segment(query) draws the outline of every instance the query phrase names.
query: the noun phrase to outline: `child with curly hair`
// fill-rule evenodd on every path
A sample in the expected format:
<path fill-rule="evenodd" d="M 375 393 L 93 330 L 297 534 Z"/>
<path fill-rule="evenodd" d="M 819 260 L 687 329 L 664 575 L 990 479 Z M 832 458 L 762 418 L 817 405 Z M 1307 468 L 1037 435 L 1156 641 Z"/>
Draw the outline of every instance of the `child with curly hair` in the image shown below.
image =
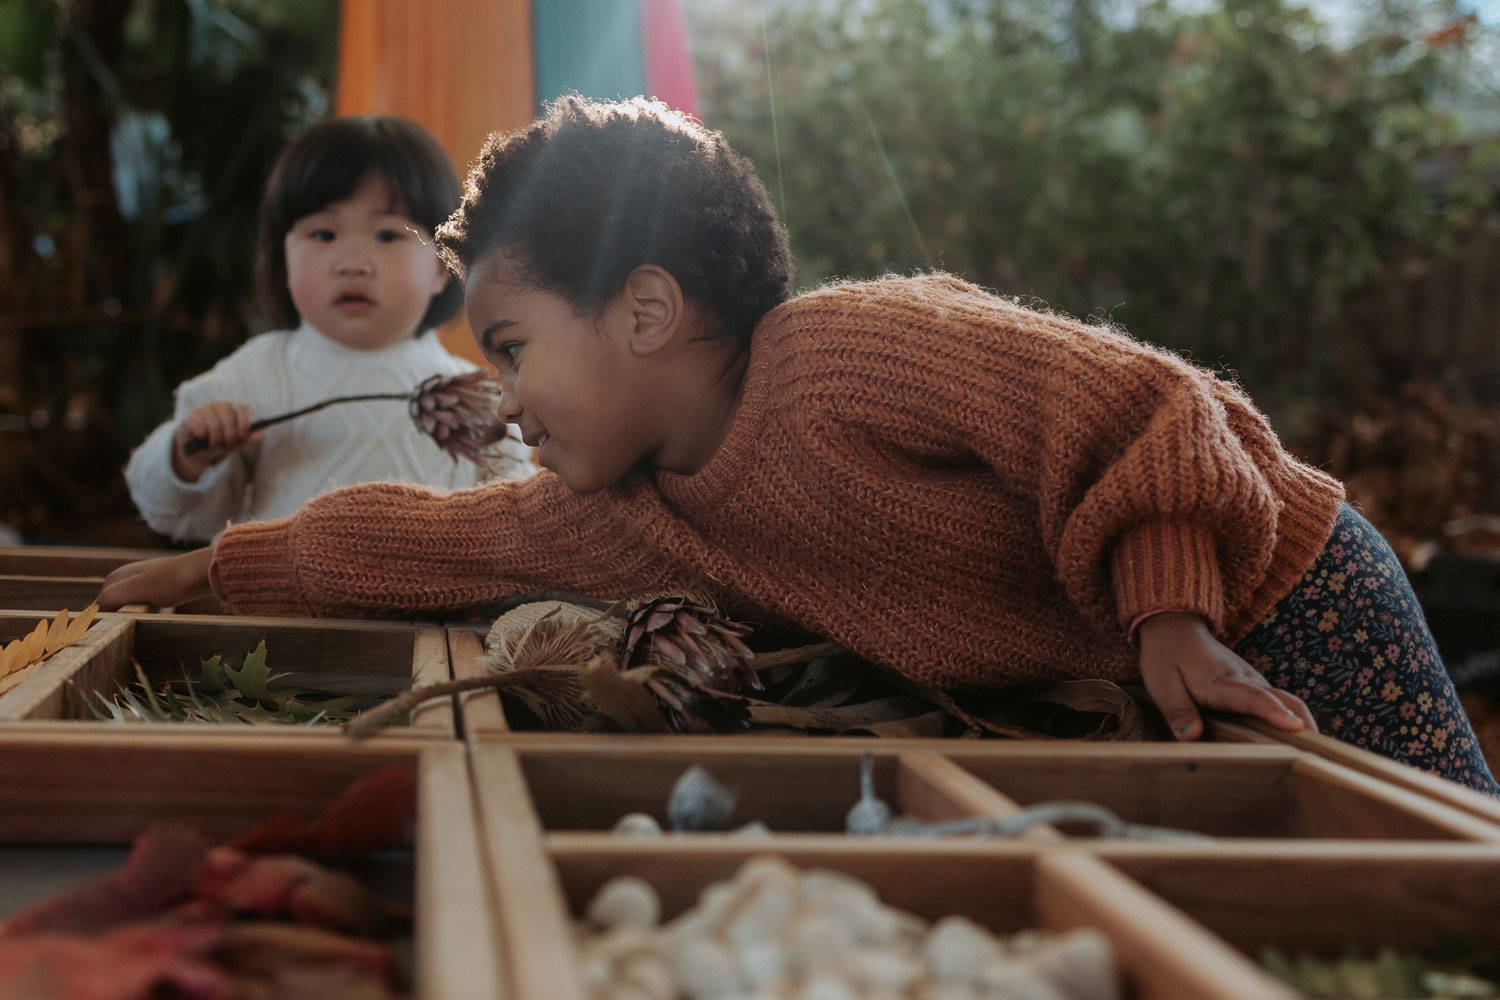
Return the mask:
<path fill-rule="evenodd" d="M 104 603 L 173 603 L 209 590 L 243 613 L 382 615 L 461 609 L 544 588 L 615 597 L 670 587 L 707 593 L 732 617 L 813 631 L 934 688 L 958 689 L 1075 678 L 1141 679 L 1180 740 L 1202 735 L 1201 707 L 1247 713 L 1289 730 L 1311 726 L 1490 793 L 1497 792 L 1405 578 L 1385 543 L 1347 503 L 1337 481 L 1291 458 L 1245 395 L 1209 373 L 1115 331 L 1023 307 L 944 273 L 834 284 L 788 300 L 790 265 L 785 234 L 751 165 L 694 120 L 644 100 L 610 104 L 563 98 L 529 129 L 492 137 L 468 179 L 462 207 L 437 233 L 441 254 L 465 280 L 470 326 L 504 383 L 503 409 L 549 472 L 448 495 L 388 483 L 353 487 L 318 498 L 286 520 L 232 527 L 210 549 L 122 568 L 105 582 Z"/>

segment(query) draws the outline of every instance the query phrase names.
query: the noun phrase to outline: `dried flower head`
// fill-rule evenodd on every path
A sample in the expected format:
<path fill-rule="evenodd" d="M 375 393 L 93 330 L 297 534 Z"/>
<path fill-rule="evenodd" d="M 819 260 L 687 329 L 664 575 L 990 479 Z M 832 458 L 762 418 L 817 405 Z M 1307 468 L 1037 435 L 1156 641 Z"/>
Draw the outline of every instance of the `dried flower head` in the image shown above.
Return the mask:
<path fill-rule="evenodd" d="M 454 459 L 464 458 L 493 472 L 501 472 L 505 462 L 518 460 L 517 454 L 509 454 L 501 447 L 509 438 L 509 427 L 500 410 L 501 388 L 499 382 L 488 372 L 477 370 L 452 376 L 432 375 L 419 384 L 410 397 L 409 412 L 416 425 Z"/>

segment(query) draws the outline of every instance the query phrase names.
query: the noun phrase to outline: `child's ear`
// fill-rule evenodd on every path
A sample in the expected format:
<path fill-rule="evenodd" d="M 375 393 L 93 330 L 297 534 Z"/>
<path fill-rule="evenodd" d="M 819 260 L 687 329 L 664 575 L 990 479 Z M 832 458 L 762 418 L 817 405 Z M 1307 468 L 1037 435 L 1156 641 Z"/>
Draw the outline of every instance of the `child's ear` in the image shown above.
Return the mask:
<path fill-rule="evenodd" d="M 682 290 L 671 273 L 656 265 L 641 265 L 627 277 L 616 304 L 623 314 L 620 318 L 628 323 L 631 350 L 638 355 L 654 354 L 670 344 L 681 332 L 686 316 Z"/>

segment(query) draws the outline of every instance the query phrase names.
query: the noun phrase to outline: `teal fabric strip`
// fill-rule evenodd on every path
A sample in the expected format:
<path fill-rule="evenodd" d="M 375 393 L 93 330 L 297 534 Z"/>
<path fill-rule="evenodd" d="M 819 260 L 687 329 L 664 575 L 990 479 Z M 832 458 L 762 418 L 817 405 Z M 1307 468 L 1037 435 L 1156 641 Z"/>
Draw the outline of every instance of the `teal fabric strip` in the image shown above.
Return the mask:
<path fill-rule="evenodd" d="M 640 14 L 637 0 L 533 0 L 535 77 L 538 105 L 574 89 L 585 96 L 604 99 L 617 99 L 644 93 L 646 85 Z"/>

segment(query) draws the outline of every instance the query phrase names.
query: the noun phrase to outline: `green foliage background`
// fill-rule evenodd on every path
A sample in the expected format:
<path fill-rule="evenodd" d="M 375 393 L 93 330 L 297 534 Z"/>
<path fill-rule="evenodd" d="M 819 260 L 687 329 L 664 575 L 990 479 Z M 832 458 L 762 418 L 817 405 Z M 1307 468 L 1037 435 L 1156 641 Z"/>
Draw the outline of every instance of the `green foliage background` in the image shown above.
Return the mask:
<path fill-rule="evenodd" d="M 1451 253 L 1456 236 L 1494 222 L 1493 147 L 1470 139 L 1452 109 L 1456 94 L 1472 94 L 1479 75 L 1471 44 L 1485 29 L 1470 23 L 1456 43 L 1417 30 L 1461 17 L 1455 4 L 1373 4 L 1364 29 L 1338 45 L 1316 15 L 1283 0 L 1226 0 L 1198 13 L 1170 4 L 1027 0 L 834 0 L 823 2 L 691 5 L 706 118 L 757 163 L 791 230 L 803 286 L 828 278 L 937 267 L 1080 316 L 1104 317 L 1147 339 L 1185 351 L 1204 364 L 1233 369 L 1286 433 L 1358 383 L 1393 383 L 1412 374 L 1407 351 L 1384 356 L 1363 340 L 1353 305 L 1417 260 Z"/>

